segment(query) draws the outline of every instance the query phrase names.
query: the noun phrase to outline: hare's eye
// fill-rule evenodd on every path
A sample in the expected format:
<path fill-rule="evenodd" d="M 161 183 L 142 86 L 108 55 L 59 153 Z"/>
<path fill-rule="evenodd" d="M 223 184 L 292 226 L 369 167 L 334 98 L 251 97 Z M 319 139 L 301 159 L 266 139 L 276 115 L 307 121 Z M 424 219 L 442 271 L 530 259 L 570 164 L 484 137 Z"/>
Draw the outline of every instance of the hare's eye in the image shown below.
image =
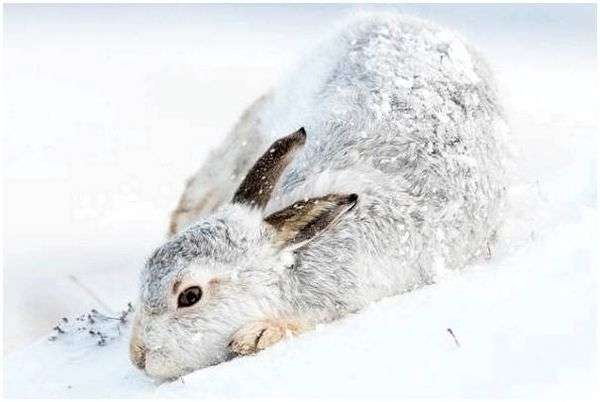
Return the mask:
<path fill-rule="evenodd" d="M 178 301 L 178 307 L 188 307 L 193 305 L 197 303 L 201 299 L 202 295 L 202 291 L 200 287 L 196 286 L 193 286 L 186 289 L 179 294 Z"/>

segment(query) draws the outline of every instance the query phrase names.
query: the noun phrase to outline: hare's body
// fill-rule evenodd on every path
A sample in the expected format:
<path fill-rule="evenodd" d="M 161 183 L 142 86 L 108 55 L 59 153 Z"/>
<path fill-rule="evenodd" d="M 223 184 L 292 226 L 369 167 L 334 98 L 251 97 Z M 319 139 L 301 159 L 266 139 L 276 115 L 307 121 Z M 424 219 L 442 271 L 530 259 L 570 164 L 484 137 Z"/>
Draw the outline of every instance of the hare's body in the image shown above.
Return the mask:
<path fill-rule="evenodd" d="M 482 255 L 486 255 L 499 223 L 504 190 L 502 140 L 505 128 L 491 77 L 481 60 L 454 35 L 418 20 L 391 15 L 358 18 L 330 39 L 300 66 L 298 72 L 252 107 L 221 149 L 191 181 L 173 218 L 172 229 L 175 233 L 212 211 L 228 224 L 228 203 L 246 172 L 268 145 L 283 134 L 304 125 L 307 133 L 306 143 L 283 170 L 264 209 L 269 214 L 300 200 L 332 194 L 358 194 L 356 205 L 327 228 L 327 235 L 316 236 L 287 256 L 293 259 L 283 275 L 276 268 L 267 281 L 261 280 L 260 302 L 250 310 L 240 307 L 240 314 L 249 322 L 280 317 L 310 323 L 334 319 L 382 297 L 433 282 L 441 270 L 460 268 Z M 150 267 L 144 281 L 169 281 L 177 272 L 172 263 L 149 263 L 172 273 L 158 275 Z M 203 224 L 192 224 L 169 243 L 175 249 L 181 249 L 183 239 L 194 237 Z M 281 224 L 278 220 L 289 213 L 265 219 L 282 236 L 297 226 Z M 234 339 L 238 352 L 244 345 L 241 336 Z M 352 205 L 356 198 L 346 198 L 336 204 Z M 227 233 L 235 241 L 252 236 Z M 221 330 L 230 333 L 242 318 Z M 165 246 L 160 259 L 169 260 Z M 262 328 L 259 337 L 275 327 Z"/>

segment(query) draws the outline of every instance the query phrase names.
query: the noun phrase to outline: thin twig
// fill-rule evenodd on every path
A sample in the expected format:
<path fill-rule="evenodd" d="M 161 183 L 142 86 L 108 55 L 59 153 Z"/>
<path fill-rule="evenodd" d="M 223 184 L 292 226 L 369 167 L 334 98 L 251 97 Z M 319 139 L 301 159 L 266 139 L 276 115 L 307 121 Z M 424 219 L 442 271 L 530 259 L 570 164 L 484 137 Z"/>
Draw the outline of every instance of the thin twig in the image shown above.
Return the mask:
<path fill-rule="evenodd" d="M 110 307 L 106 304 L 89 288 L 83 284 L 73 275 L 69 275 L 69 279 L 76 285 L 81 288 L 84 292 L 98 303 L 101 307 L 105 309 L 105 311 L 112 313 L 114 313 Z"/>
<path fill-rule="evenodd" d="M 460 344 L 458 340 L 453 332 L 451 328 L 447 328 L 447 330 L 454 340 L 455 343 L 457 347 L 460 347 Z"/>

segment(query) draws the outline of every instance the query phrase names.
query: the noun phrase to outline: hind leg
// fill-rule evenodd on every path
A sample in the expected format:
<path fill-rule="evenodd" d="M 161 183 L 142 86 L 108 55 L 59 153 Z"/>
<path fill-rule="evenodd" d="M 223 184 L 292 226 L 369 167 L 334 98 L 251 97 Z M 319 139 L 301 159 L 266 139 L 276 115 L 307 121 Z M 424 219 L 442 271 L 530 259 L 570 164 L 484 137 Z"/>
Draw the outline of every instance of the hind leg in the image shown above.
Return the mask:
<path fill-rule="evenodd" d="M 184 192 L 181 196 L 177 207 L 172 213 L 168 233 L 169 238 L 194 222 L 203 215 L 230 201 L 235 191 L 252 165 L 260 155 L 267 141 L 258 130 L 259 120 L 258 114 L 267 97 L 263 96 L 256 101 L 243 115 L 220 147 L 211 153 L 202 167 L 191 177 L 187 180 Z"/>

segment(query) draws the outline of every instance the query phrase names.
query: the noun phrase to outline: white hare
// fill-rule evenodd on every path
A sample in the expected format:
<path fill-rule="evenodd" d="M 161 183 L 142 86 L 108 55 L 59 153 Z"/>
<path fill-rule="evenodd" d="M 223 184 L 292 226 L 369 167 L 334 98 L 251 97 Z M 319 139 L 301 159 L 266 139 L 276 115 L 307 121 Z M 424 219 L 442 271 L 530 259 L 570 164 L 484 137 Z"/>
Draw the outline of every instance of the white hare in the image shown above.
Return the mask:
<path fill-rule="evenodd" d="M 351 19 L 299 66 L 298 71 L 249 109 L 223 146 L 189 182 L 171 224 L 172 238 L 153 253 L 142 272 L 140 302 L 131 340 L 131 359 L 150 376 L 169 379 L 241 354 L 254 353 L 286 337 L 358 310 L 378 299 L 434 282 L 443 269 L 458 269 L 488 253 L 501 220 L 505 187 L 503 162 L 506 127 L 489 72 L 482 60 L 455 35 L 423 21 L 393 14 L 377 14 Z"/>

